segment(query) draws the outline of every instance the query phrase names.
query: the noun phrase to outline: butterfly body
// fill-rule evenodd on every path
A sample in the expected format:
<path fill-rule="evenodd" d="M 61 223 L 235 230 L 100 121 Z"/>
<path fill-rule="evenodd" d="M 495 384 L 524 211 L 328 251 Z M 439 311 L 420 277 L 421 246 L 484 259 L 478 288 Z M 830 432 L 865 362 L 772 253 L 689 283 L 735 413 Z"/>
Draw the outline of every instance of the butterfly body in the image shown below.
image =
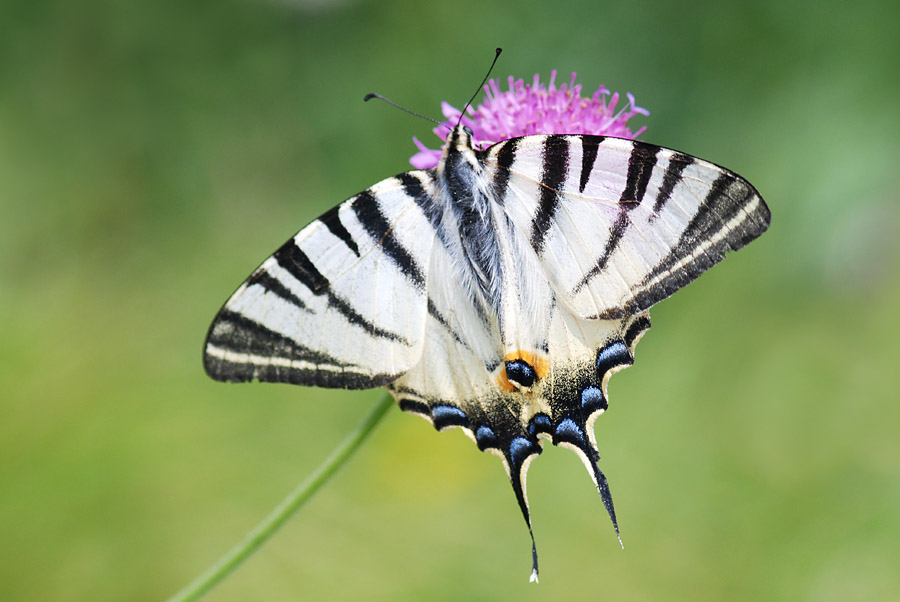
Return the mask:
<path fill-rule="evenodd" d="M 769 210 L 752 185 L 726 169 L 679 152 L 631 140 L 579 135 L 526 136 L 478 150 L 467 128 L 458 126 L 449 134 L 442 159 L 436 168 L 402 173 L 377 184 L 324 214 L 286 243 L 259 267 L 223 307 L 209 330 L 204 357 L 206 370 L 215 379 L 233 381 L 259 380 L 344 388 L 388 387 L 403 410 L 424 416 L 439 430 L 459 426 L 483 449 L 502 458 L 521 510 L 531 530 L 525 487 L 526 469 L 545 439 L 575 451 L 587 468 L 615 525 L 615 515 L 606 480 L 600 470 L 592 423 L 608 407 L 607 383 L 611 374 L 633 363 L 635 345 L 650 326 L 648 309 L 769 227 Z"/>

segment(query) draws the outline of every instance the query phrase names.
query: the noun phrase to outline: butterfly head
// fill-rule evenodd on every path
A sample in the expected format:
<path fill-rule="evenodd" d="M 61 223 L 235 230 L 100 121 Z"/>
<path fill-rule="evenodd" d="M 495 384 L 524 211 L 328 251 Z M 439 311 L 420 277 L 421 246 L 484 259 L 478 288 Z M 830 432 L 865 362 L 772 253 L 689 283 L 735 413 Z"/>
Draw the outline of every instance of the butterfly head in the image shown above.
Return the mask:
<path fill-rule="evenodd" d="M 474 185 L 473 179 L 475 174 L 481 171 L 481 167 L 476 151 L 473 130 L 469 127 L 461 124 L 454 127 L 448 136 L 443 151 L 443 155 L 437 167 L 439 173 L 449 180 L 462 180 L 461 184 L 470 187 Z"/>
<path fill-rule="evenodd" d="M 454 150 L 458 152 L 473 151 L 475 150 L 474 134 L 472 129 L 468 126 L 460 124 L 453 128 L 447 138 L 445 149 L 445 153 Z"/>

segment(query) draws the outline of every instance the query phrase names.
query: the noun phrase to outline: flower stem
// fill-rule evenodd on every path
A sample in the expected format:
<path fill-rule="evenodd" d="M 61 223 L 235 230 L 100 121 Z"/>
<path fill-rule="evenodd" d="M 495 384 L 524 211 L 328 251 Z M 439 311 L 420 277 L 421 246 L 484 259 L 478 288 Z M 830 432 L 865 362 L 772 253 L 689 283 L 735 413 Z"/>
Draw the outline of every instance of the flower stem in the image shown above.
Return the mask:
<path fill-rule="evenodd" d="M 183 589 L 170 598 L 167 602 L 186 602 L 198 599 L 235 570 L 240 564 L 260 547 L 307 501 L 321 488 L 354 453 L 371 432 L 392 405 L 392 398 L 390 394 L 386 394 L 358 426 L 333 451 L 324 462 L 293 491 L 258 525 L 220 559 Z"/>

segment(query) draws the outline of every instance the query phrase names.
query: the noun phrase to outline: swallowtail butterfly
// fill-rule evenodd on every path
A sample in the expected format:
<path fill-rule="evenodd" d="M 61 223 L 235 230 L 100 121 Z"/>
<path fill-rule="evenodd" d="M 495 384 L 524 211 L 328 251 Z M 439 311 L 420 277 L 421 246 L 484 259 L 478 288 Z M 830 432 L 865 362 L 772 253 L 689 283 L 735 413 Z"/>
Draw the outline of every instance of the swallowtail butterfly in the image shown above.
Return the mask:
<path fill-rule="evenodd" d="M 501 458 L 530 531 L 531 524 L 526 493 L 526 471 L 545 439 L 574 451 L 586 466 L 618 533 L 612 499 L 599 460 L 592 423 L 608 408 L 607 385 L 610 375 L 632 364 L 636 344 L 650 326 L 649 308 L 767 230 L 771 213 L 754 187 L 732 171 L 683 153 L 637 141 L 586 135 L 536 135 L 505 140 L 483 150 L 476 149 L 470 129 L 459 124 L 448 136 L 440 163 L 433 169 L 411 171 L 383 180 L 325 213 L 285 243 L 246 280 L 221 309 L 207 333 L 204 366 L 211 378 L 231 382 L 256 380 L 348 389 L 387 387 L 403 410 L 422 416 L 440 430 L 459 426 L 477 445 Z M 533 580 L 537 579 L 537 557 L 532 533 Z"/>

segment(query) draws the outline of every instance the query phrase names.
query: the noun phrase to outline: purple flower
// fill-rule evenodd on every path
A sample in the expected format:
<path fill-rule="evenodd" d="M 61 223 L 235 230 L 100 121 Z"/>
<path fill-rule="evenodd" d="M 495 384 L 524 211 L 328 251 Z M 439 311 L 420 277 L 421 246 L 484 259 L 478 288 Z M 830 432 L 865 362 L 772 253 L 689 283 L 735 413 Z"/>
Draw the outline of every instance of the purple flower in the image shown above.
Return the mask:
<path fill-rule="evenodd" d="M 480 148 L 485 148 L 502 140 L 521 136 L 539 134 L 582 134 L 603 135 L 631 139 L 635 138 L 645 131 L 645 126 L 634 132 L 626 126 L 628 120 L 636 114 L 649 115 L 647 110 L 636 106 L 632 94 L 626 94 L 628 101 L 626 105 L 617 109 L 620 98 L 619 93 L 610 93 L 603 85 L 589 98 L 580 97 L 582 86 L 575 83 L 576 74 L 572 73 L 571 80 L 557 89 L 554 82 L 557 72 L 553 69 L 548 87 L 542 86 L 537 73 L 530 85 L 509 76 L 509 91 L 503 92 L 496 80 L 490 80 L 484 88 L 487 99 L 475 108 L 470 107 L 461 122 L 473 130 L 475 143 Z M 409 161 L 415 168 L 424 169 L 436 167 L 443 151 L 430 149 L 414 136 L 413 141 L 419 150 Z M 460 117 L 460 110 L 443 101 L 442 112 L 447 120 L 433 130 L 443 141 Z"/>

